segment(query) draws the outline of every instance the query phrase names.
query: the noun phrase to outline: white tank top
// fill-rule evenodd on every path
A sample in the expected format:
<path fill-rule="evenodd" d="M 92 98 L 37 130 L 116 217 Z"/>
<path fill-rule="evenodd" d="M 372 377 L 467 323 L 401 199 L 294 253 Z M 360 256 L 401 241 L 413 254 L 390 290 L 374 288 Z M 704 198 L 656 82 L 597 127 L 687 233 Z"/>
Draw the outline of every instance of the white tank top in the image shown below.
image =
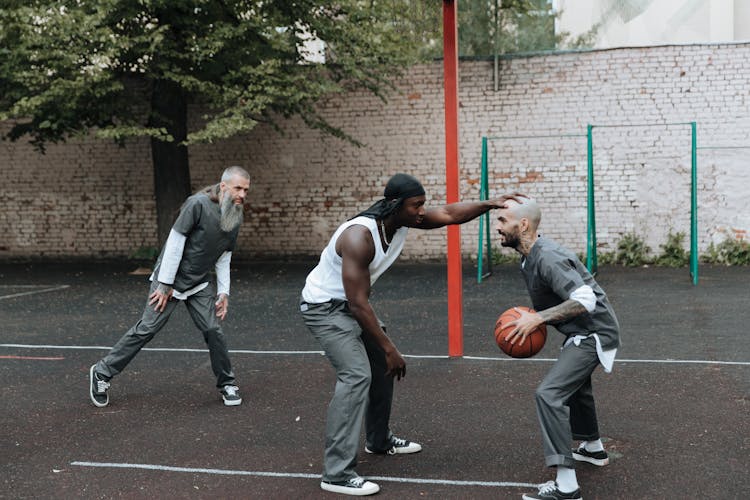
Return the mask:
<path fill-rule="evenodd" d="M 375 255 L 369 266 L 371 287 L 381 274 L 387 270 L 401 253 L 406 239 L 408 228 L 404 227 L 399 228 L 394 235 L 387 251 L 383 250 L 376 219 L 360 216 L 343 223 L 336 231 L 323 251 L 318 265 L 308 275 L 302 293 L 303 300 L 308 303 L 322 303 L 333 299 L 346 300 L 342 277 L 342 259 L 336 252 L 336 241 L 346 228 L 356 224 L 367 227 L 371 232 L 375 248 Z"/>

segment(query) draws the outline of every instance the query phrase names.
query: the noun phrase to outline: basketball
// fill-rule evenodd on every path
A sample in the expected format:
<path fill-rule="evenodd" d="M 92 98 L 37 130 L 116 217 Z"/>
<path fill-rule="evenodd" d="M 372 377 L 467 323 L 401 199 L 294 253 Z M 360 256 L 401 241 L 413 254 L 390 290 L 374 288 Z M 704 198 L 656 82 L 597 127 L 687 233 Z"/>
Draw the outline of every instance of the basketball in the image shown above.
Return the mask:
<path fill-rule="evenodd" d="M 514 358 L 526 358 L 534 356 L 543 348 L 547 334 L 546 325 L 542 324 L 530 333 L 522 343 L 517 339 L 515 345 L 505 340 L 506 336 L 516 327 L 507 325 L 520 317 L 520 313 L 514 309 L 519 309 L 533 314 L 534 310 L 523 306 L 518 306 L 515 308 L 511 308 L 502 313 L 496 321 L 494 332 L 496 342 L 500 349 L 508 355 Z"/>

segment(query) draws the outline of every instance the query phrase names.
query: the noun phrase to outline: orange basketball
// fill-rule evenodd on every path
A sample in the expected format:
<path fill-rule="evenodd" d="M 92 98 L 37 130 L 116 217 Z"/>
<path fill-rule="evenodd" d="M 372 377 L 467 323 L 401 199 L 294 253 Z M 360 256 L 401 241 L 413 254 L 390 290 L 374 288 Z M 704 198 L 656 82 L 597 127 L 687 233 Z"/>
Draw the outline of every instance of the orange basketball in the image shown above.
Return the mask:
<path fill-rule="evenodd" d="M 514 321 L 520 317 L 520 313 L 514 309 L 519 309 L 528 312 L 535 312 L 534 310 L 523 306 L 518 306 L 515 308 L 511 308 L 502 313 L 496 321 L 494 332 L 496 342 L 500 349 L 508 355 L 514 358 L 527 358 L 535 355 L 543 348 L 547 334 L 546 325 L 542 324 L 532 331 L 522 343 L 518 339 L 514 345 L 504 339 L 516 326 L 507 324 Z"/>

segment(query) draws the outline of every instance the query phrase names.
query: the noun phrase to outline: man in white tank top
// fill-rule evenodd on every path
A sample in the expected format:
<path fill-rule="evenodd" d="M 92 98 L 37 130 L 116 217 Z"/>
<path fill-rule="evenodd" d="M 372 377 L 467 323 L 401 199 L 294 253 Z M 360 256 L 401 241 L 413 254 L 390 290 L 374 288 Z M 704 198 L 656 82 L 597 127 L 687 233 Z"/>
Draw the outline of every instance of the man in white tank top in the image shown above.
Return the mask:
<path fill-rule="evenodd" d="M 366 452 L 380 454 L 407 454 L 421 451 L 421 445 L 394 436 L 389 427 L 394 377 L 400 380 L 406 373 L 406 362 L 385 331 L 385 327 L 376 315 L 369 301 L 371 286 L 401 253 L 409 228 L 430 229 L 467 222 L 494 208 L 502 208 L 508 199 L 516 199 L 516 195 L 507 195 L 495 200 L 450 204 L 427 210 L 425 206 L 425 190 L 416 178 L 405 174 L 396 174 L 387 183 L 383 198 L 366 210 L 339 227 L 322 253 L 318 264 L 307 277 L 300 306 L 305 323 L 323 348 L 337 375 L 335 391 L 327 412 L 325 452 L 321 488 L 327 491 L 357 496 L 374 494 L 379 491 L 379 486 L 358 476 L 355 470 L 362 420 L 364 416 L 366 429 Z"/>

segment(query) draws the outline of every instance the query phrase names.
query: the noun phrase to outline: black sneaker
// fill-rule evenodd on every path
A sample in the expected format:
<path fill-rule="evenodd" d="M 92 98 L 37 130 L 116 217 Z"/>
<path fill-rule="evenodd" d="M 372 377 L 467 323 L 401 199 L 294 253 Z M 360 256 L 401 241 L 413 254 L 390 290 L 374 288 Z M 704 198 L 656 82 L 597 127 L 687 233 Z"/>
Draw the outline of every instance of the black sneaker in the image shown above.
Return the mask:
<path fill-rule="evenodd" d="M 357 476 L 346 481 L 335 482 L 325 481 L 321 481 L 320 488 L 326 491 L 348 495 L 361 496 L 371 495 L 377 493 L 381 488 L 375 483 L 368 481 L 361 477 Z"/>
<path fill-rule="evenodd" d="M 94 369 L 96 365 L 92 365 L 90 369 L 90 398 L 94 405 L 98 407 L 106 407 L 108 404 L 108 396 L 107 392 L 110 386 L 110 382 L 101 379 Z"/>
<path fill-rule="evenodd" d="M 365 445 L 365 452 L 372 454 L 386 454 L 390 455 L 401 454 L 407 454 L 416 453 L 422 450 L 422 446 L 419 443 L 411 442 L 391 435 L 390 443 L 391 447 L 384 450 L 378 450 Z"/>
<path fill-rule="evenodd" d="M 575 460 L 592 464 L 598 466 L 605 466 L 609 464 L 609 458 L 607 452 L 603 450 L 593 452 L 586 450 L 584 445 L 582 444 L 579 448 L 572 451 L 572 455 Z"/>
<path fill-rule="evenodd" d="M 229 406 L 236 406 L 242 404 L 242 399 L 239 393 L 239 388 L 234 385 L 225 385 L 220 390 L 223 399 L 224 405 Z"/>
<path fill-rule="evenodd" d="M 524 494 L 522 498 L 525 500 L 582 500 L 580 489 L 576 489 L 575 491 L 568 493 L 561 492 L 558 487 L 555 481 L 549 481 L 549 482 L 539 485 L 539 491 L 535 494 Z"/>

